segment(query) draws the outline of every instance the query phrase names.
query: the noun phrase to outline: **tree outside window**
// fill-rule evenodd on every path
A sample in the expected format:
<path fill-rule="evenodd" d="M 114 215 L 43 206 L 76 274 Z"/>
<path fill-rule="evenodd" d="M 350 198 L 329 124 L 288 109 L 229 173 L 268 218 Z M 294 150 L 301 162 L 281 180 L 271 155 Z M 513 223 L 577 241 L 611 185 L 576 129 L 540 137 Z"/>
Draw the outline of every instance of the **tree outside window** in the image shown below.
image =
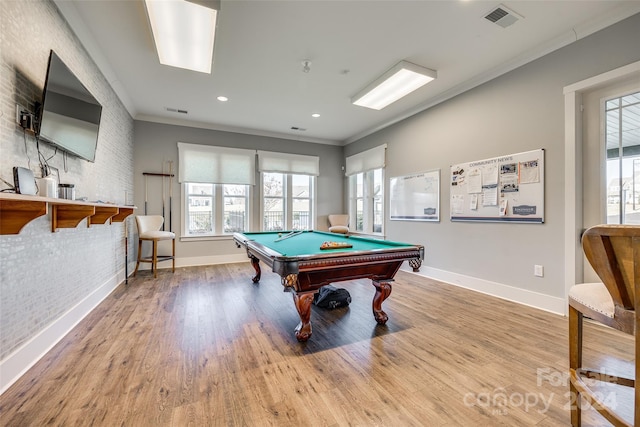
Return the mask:
<path fill-rule="evenodd" d="M 264 172 L 262 176 L 263 184 L 263 231 L 301 230 L 313 228 L 313 210 L 315 177 L 306 175 Z"/>

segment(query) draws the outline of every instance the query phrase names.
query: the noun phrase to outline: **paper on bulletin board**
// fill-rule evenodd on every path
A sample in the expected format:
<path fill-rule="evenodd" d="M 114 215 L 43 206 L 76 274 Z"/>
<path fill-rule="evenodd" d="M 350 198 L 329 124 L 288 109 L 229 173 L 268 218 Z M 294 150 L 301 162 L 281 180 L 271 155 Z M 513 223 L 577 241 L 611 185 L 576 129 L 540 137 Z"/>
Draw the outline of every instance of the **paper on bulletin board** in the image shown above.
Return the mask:
<path fill-rule="evenodd" d="M 423 221 L 439 221 L 440 209 L 439 205 L 440 177 L 440 169 L 426 172 L 391 178 L 390 183 L 390 220 Z"/>
<path fill-rule="evenodd" d="M 530 223 L 544 223 L 544 149 L 535 150 L 476 161 L 451 165 L 450 177 L 451 221 L 525 222 Z M 465 198 L 470 198 L 468 202 L 464 202 Z"/>

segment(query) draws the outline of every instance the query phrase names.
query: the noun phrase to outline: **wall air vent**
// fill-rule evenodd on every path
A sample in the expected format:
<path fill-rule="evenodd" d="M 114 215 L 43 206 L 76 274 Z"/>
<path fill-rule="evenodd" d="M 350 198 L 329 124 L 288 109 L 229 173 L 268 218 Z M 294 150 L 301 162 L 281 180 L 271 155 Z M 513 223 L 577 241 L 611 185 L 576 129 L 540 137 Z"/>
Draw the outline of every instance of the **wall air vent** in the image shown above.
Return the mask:
<path fill-rule="evenodd" d="M 502 27 L 502 28 L 506 28 L 510 26 L 519 20 L 524 18 L 506 7 L 502 4 L 492 10 L 484 16 L 485 19 Z"/>
<path fill-rule="evenodd" d="M 168 107 L 166 107 L 166 111 L 183 114 L 188 114 L 188 112 L 187 110 L 179 109 Z"/>

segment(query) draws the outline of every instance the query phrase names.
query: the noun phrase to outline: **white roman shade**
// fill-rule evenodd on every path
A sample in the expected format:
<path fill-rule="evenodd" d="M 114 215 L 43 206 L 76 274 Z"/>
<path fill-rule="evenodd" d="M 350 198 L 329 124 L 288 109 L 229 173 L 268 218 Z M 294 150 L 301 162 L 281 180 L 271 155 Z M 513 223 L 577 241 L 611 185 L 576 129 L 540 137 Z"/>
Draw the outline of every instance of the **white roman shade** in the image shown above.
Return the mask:
<path fill-rule="evenodd" d="M 240 149 L 178 142 L 179 160 L 179 182 L 226 184 L 246 184 L 253 185 L 255 181 L 255 150 Z"/>
<path fill-rule="evenodd" d="M 259 172 L 275 172 L 319 176 L 319 156 L 313 156 L 264 151 L 258 151 Z"/>
<path fill-rule="evenodd" d="M 385 160 L 387 144 L 382 145 L 360 153 L 350 156 L 346 158 L 346 168 L 345 175 L 349 176 L 360 173 L 385 167 Z"/>

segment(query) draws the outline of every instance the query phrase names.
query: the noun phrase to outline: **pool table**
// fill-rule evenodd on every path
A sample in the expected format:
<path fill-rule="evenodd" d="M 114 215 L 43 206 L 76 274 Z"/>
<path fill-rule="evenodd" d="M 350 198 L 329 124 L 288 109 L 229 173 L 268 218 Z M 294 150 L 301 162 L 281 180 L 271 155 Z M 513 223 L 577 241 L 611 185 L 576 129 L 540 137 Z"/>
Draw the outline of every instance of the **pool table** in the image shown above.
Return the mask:
<path fill-rule="evenodd" d="M 392 288 L 390 283 L 403 262 L 407 260 L 414 271 L 418 271 L 424 256 L 424 246 L 318 231 L 255 232 L 234 233 L 234 240 L 238 248 L 244 247 L 256 273 L 252 280 L 256 284 L 261 278 L 260 259 L 281 277 L 281 281 L 285 289 L 292 292 L 295 305 L 301 321 L 294 332 L 298 341 L 307 341 L 312 333 L 310 320 L 311 306 L 314 296 L 322 286 L 335 282 L 364 278 L 370 278 L 375 289 L 372 306 L 374 318 L 380 324 L 385 324 L 388 319 L 387 315 L 382 309 L 382 303 L 390 295 Z M 331 249 L 320 249 L 324 242 L 331 242 L 351 247 L 342 247 Z"/>

